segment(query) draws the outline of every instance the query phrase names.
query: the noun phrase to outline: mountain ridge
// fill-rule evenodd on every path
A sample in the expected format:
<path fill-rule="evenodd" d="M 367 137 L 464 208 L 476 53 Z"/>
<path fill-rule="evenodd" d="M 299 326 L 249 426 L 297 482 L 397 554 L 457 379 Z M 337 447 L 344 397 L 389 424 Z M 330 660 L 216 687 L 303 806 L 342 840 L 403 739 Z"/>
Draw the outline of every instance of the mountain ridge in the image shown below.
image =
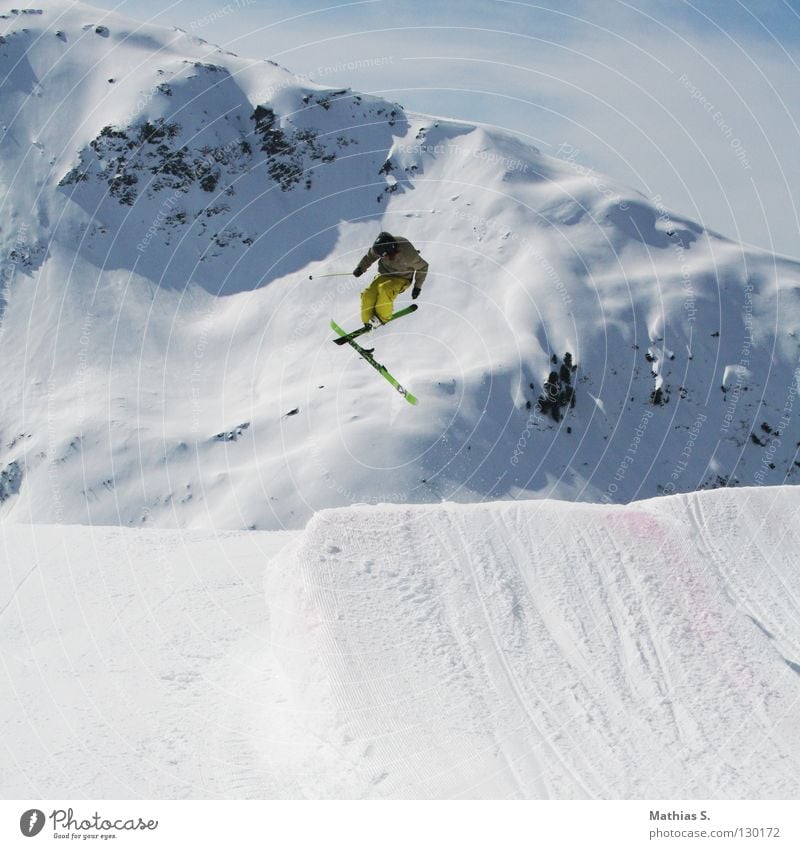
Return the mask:
<path fill-rule="evenodd" d="M 245 60 L 191 36 L 74 4 L 53 4 L 39 14 L 8 16 L 0 56 L 3 114 L 13 116 L 0 135 L 0 257 L 4 258 L 0 354 L 7 366 L 3 392 L 0 515 L 20 521 L 243 528 L 301 527 L 319 509 L 361 501 L 415 502 L 546 497 L 615 502 L 706 487 L 792 483 L 800 471 L 793 431 L 800 342 L 800 264 L 745 248 L 570 160 L 554 158 L 491 128 L 418 115 L 379 98 L 318 85 L 265 60 Z M 410 411 L 355 358 L 329 344 L 328 321 L 356 325 L 361 281 L 345 278 L 381 228 L 406 235 L 432 265 L 416 315 L 373 337 L 382 360 L 421 401 Z M 331 271 L 344 274 L 337 280 L 308 279 Z"/>

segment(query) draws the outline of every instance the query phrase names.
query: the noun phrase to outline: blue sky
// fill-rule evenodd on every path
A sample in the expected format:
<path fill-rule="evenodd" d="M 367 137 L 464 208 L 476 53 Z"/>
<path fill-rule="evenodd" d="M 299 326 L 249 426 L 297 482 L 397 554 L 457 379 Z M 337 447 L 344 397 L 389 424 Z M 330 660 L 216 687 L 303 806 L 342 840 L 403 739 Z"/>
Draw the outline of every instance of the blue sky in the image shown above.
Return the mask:
<path fill-rule="evenodd" d="M 359 2 L 296 0 L 185 0 L 165 4 L 151 0 L 93 0 L 95 5 L 155 23 L 177 26 L 244 56 L 272 59 L 323 84 L 381 94 L 412 110 L 490 124 L 514 132 L 553 156 L 568 149 L 576 161 L 620 179 L 649 196 L 659 196 L 666 206 L 730 237 L 800 258 L 800 32 L 800 0 L 670 0 L 574 0 L 527 2 L 520 0 L 363 0 Z"/>

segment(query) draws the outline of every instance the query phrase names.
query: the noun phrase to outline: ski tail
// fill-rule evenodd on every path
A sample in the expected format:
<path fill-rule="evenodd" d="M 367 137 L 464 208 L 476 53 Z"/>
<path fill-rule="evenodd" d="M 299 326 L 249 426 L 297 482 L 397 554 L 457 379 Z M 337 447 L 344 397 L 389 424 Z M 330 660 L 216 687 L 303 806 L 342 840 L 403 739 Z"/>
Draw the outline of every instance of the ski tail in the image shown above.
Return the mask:
<path fill-rule="evenodd" d="M 348 335 L 335 321 L 331 320 L 331 328 L 343 338 L 341 341 L 349 344 L 357 351 L 359 355 L 386 379 L 395 389 L 400 394 L 412 405 L 418 405 L 418 399 L 397 381 L 385 367 L 374 359 L 371 352 L 358 345 L 353 339 L 344 338 Z"/>

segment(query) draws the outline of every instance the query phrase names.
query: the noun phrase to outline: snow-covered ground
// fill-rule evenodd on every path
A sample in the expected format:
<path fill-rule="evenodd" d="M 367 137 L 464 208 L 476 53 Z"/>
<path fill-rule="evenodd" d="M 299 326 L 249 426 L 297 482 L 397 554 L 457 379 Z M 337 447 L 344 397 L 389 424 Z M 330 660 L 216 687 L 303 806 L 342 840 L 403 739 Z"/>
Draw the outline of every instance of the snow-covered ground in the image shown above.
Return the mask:
<path fill-rule="evenodd" d="M 0 767 L 0 793 L 7 797 L 257 797 L 796 798 L 800 789 L 800 580 L 797 566 L 800 490 L 785 487 L 714 491 L 617 506 L 523 501 L 480 505 L 362 506 L 320 512 L 302 533 L 149 531 L 101 528 L 4 526 L 0 642 L 8 686 L 0 717 L 6 754 Z"/>
<path fill-rule="evenodd" d="M 133 531 L 126 529 L 4 524 L 0 530 L 3 567 L 0 634 L 4 671 L 1 729 L 6 753 L 0 762 L 0 793 L 3 797 L 158 798 L 283 795 L 282 780 L 252 756 L 255 739 L 270 736 L 268 719 L 271 669 L 267 610 L 263 589 L 265 567 L 293 537 L 288 533 Z M 256 724 L 242 724 L 249 716 Z"/>

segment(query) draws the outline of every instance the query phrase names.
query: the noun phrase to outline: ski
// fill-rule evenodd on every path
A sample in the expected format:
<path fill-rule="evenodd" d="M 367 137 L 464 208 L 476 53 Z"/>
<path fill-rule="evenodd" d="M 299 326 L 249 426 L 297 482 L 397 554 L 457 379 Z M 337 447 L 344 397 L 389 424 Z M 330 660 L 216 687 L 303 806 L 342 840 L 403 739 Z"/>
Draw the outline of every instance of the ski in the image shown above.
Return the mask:
<path fill-rule="evenodd" d="M 370 326 L 365 326 L 349 333 L 343 332 L 342 338 L 333 340 L 335 344 L 340 345 L 347 343 L 361 335 L 374 329 Z M 418 308 L 418 304 L 413 304 L 393 314 L 387 322 L 396 320 L 396 319 L 414 312 Z"/>
<path fill-rule="evenodd" d="M 401 385 L 388 371 L 384 366 L 376 361 L 372 355 L 372 351 L 363 348 L 351 338 L 347 338 L 348 335 L 335 321 L 331 320 L 331 328 L 342 337 L 342 341 L 348 343 L 358 352 L 360 356 L 374 368 L 410 403 L 414 405 L 418 404 L 418 399 Z M 398 316 L 400 314 L 395 314 L 393 318 Z"/>

